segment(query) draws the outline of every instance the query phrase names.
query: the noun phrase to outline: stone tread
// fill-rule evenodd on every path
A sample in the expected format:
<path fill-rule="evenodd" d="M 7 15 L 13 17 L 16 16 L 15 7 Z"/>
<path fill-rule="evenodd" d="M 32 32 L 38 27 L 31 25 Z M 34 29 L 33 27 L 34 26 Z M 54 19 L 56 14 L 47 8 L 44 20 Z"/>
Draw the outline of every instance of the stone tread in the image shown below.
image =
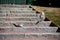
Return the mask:
<path fill-rule="evenodd" d="M 60 38 L 50 38 L 43 37 L 39 38 L 0 38 L 0 40 L 60 40 Z"/>
<path fill-rule="evenodd" d="M 19 7 L 17 8 L 23 7 L 27 7 L 27 8 L 31 5 L 0 5 L 2 7 Z"/>
<path fill-rule="evenodd" d="M 22 11 L 14 10 L 16 11 L 8 10 L 0 10 L 0 13 L 4 13 L 8 12 L 13 13 L 36 13 L 36 11 Z"/>
<path fill-rule="evenodd" d="M 58 28 L 56 27 L 34 27 L 36 28 L 30 27 L 0 27 L 1 30 L 0 31 L 4 30 L 5 31 L 17 31 L 28 32 L 56 32 Z"/>
<path fill-rule="evenodd" d="M 9 31 L 11 32 L 7 31 L 6 32 L 2 32 L 0 33 L 0 37 L 15 37 L 18 38 L 18 37 L 22 38 L 20 37 L 25 38 L 35 38 L 46 37 L 59 38 L 60 38 L 60 33 L 44 33 L 46 32 L 42 33 L 36 32 L 38 33 L 34 32 L 19 32 L 13 31 L 15 32 L 11 31 L 13 32 Z"/>
<path fill-rule="evenodd" d="M 32 10 L 32 8 L 9 8 L 4 7 L 0 8 L 2 10 Z"/>
<path fill-rule="evenodd" d="M 0 40 L 60 40 L 60 33 L 56 33 L 57 28 L 58 29 L 58 27 L 51 27 L 49 26 L 51 22 L 49 21 L 49 23 L 48 22 L 45 25 L 43 23 L 39 23 L 39 25 L 35 25 L 35 24 L 32 25 L 27 25 L 27 26 L 25 26 L 23 25 L 23 27 L 16 27 L 14 25 L 11 25 L 11 26 L 0 26 Z M 35 11 L 32 10 L 31 8 L 29 8 L 30 5 L 0 5 L 0 9 L 2 8 L 3 9 L 5 10 L 3 12 L 7 12 L 7 13 L 4 14 L 4 13 L 0 13 L 3 17 L 0 17 L 0 18 L 10 18 L 13 19 L 13 18 L 38 18 L 38 17 L 36 17 L 35 16 L 33 17 L 31 16 L 31 17 L 26 16 L 26 17 L 17 17 L 17 16 L 16 17 L 14 16 L 14 17 L 9 17 L 9 16 L 7 16 L 5 17 L 5 16 L 3 16 L 3 15 L 5 15 L 5 14 L 10 14 L 11 13 L 12 16 L 14 14 L 17 15 L 17 13 L 18 13 L 19 16 L 19 13 L 18 12 L 16 12 L 18 10 L 18 11 L 22 11 L 22 12 L 20 12 L 20 15 L 24 14 L 25 15 L 23 12 L 25 12 L 25 13 L 30 15 L 31 14 L 32 15 L 33 12 L 33 16 L 34 14 L 36 15 L 35 13 L 37 13 Z M 37 21 L 18 21 L 17 19 L 16 21 L 12 21 L 11 20 L 9 21 L 9 20 L 0 21 L 0 22 L 4 22 L 4 23 L 17 23 L 20 22 L 20 23 L 36 23 Z M 41 29 L 46 29 L 46 30 L 49 30 L 49 32 L 47 32 L 45 30 L 40 32 L 39 31 L 32 31 L 31 29 L 39 29 L 40 28 L 40 31 Z M 45 26 L 45 25 L 48 24 L 48 26 Z M 50 32 L 51 31 L 53 30 L 54 32 Z M 30 13 L 26 12 L 29 11 Z M 0 10 L 1 12 L 2 10 Z M 7 12 L 8 10 L 9 12 Z M 11 11 L 13 11 L 12 13 Z M 4 7 L 4 6 L 6 6 Z M 32 11 L 34 11 L 32 12 Z M 23 37 L 21 38 L 21 37 Z M 3 8 L 2 7 L 3 7 Z M 14 12 L 15 11 L 15 12 Z M 16 12 L 16 13 L 15 12 Z M 41 24 L 41 25 L 40 25 Z M 43 25 L 42 24 L 43 24 Z M 54 30 L 53 30 L 54 29 Z M 26 37 L 26 38 L 25 38 Z"/>
<path fill-rule="evenodd" d="M 38 18 L 36 17 L 0 17 L 1 18 Z"/>
<path fill-rule="evenodd" d="M 4 35 L 9 35 L 14 34 L 12 35 L 17 34 L 17 35 L 21 34 L 25 34 L 30 35 L 30 34 L 37 35 L 44 35 L 48 34 L 53 35 L 59 35 L 60 37 L 60 33 L 52 32 L 53 33 L 49 32 L 37 32 L 25 31 L 0 31 L 0 36 L 1 34 Z"/>

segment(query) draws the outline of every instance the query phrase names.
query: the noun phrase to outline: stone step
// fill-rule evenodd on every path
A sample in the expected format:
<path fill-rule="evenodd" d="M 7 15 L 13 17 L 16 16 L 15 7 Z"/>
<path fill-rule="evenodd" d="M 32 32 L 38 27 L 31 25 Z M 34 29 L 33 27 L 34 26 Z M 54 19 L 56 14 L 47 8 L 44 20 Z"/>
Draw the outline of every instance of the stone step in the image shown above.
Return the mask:
<path fill-rule="evenodd" d="M 8 7 L 19 8 L 29 8 L 30 5 L 0 5 L 0 7 Z"/>
<path fill-rule="evenodd" d="M 2 10 L 0 11 L 11 12 L 25 12 L 23 11 L 27 12 L 25 11 L 29 12 L 33 10 L 10 10 L 6 11 L 8 10 L 4 11 L 6 10 Z"/>
<path fill-rule="evenodd" d="M 4 37 L 0 38 L 0 40 L 60 40 L 60 38 L 56 38 L 46 37 L 34 38 L 23 38 L 17 37 L 19 38 L 13 37 L 15 38 L 9 38 Z"/>
<path fill-rule="evenodd" d="M 37 22 L 35 21 L 0 21 L 0 23 L 32 23 L 33 24 Z"/>
<path fill-rule="evenodd" d="M 0 13 L 0 15 L 38 15 L 38 14 L 35 13 Z M 40 15 L 40 14 L 39 15 Z"/>
<path fill-rule="evenodd" d="M 46 26 L 46 27 L 50 25 L 51 23 L 51 21 L 43 21 L 41 22 L 36 25 L 36 23 L 23 23 L 21 22 L 22 23 L 18 22 L 14 23 L 19 25 L 22 24 L 25 26 L 32 26 L 33 28 L 34 25 L 39 26 Z"/>
<path fill-rule="evenodd" d="M 32 8 L 10 8 L 6 7 L 8 8 L 3 7 L 1 8 L 0 9 L 3 10 L 32 10 Z"/>
<path fill-rule="evenodd" d="M 14 31 L 18 31 L 18 32 L 24 33 L 25 32 L 25 33 L 28 32 L 28 33 L 34 33 L 35 32 L 35 33 L 38 33 L 39 32 L 39 33 L 42 33 L 42 32 L 56 32 L 57 31 L 58 27 L 35 27 L 33 26 L 32 28 L 31 27 L 0 27 L 1 30 L 0 31 L 1 34 L 4 30 L 6 33 L 7 31 L 10 32 L 10 31 L 13 31 L 14 32 Z M 34 28 L 33 28 L 34 27 Z"/>
<path fill-rule="evenodd" d="M 9 26 L 13 26 L 18 25 L 20 25 L 16 27 L 19 27 L 21 25 L 22 25 L 26 27 L 34 26 L 35 24 L 35 22 L 30 22 L 26 21 L 28 22 L 0 22 L 0 27 L 2 27 L 7 26 L 5 27 Z M 39 24 L 38 26 L 40 26 Z M 14 25 L 14 24 L 15 24 L 16 25 Z M 42 26 L 42 25 L 41 24 L 41 26 Z"/>
<path fill-rule="evenodd" d="M 49 26 L 51 23 L 51 21 L 43 21 L 39 23 L 36 25 L 40 25 Z"/>
<path fill-rule="evenodd" d="M 31 10 L 32 11 L 34 9 L 30 8 L 14 8 L 4 7 L 0 7 L 0 10 L 17 10 L 15 11 L 20 10 Z"/>
<path fill-rule="evenodd" d="M 0 38 L 3 38 L 1 37 L 6 38 L 38 38 L 45 37 L 50 38 L 48 37 L 55 38 L 60 38 L 60 33 L 27 33 L 15 32 L 8 32 L 6 33 L 0 33 Z"/>
<path fill-rule="evenodd" d="M 21 24 L 26 27 L 28 27 L 32 26 L 33 28 L 34 25 L 40 27 L 38 26 L 43 26 L 41 27 L 45 26 L 46 26 L 46 27 L 50 25 L 51 21 L 45 21 L 41 22 L 36 25 L 35 22 L 30 22 L 29 24 L 29 21 L 25 22 L 21 21 L 17 22 L 9 22 L 5 21 L 7 22 L 0 22 L 0 26 L 13 26 L 11 25 L 15 26 L 12 24 L 19 25 L 20 27 Z"/>
<path fill-rule="evenodd" d="M 5 14 L 1 13 L 0 16 L 1 17 L 6 17 L 4 16 L 9 17 L 15 17 L 13 16 L 18 17 L 18 16 L 21 17 L 38 17 L 39 15 L 33 13 L 29 13 L 23 14 L 25 13 L 18 13 L 20 14 L 16 13 L 8 13 L 10 14 L 4 13 Z"/>
<path fill-rule="evenodd" d="M 24 11 L 12 10 L 13 11 L 9 10 L 0 10 L 0 13 L 4 13 L 2 14 L 7 13 L 36 13 L 36 11 Z"/>
<path fill-rule="evenodd" d="M 35 17 L 2 17 L 1 19 L 0 17 L 0 21 L 38 21 L 39 18 Z"/>
<path fill-rule="evenodd" d="M 10 17 L 8 18 L 13 17 L 38 17 L 38 15 L 34 14 L 29 14 L 31 15 L 27 14 L 24 14 L 26 15 L 22 14 L 21 15 L 19 14 L 2 14 L 1 13 L 0 18 L 6 17 Z"/>
<path fill-rule="evenodd" d="M 29 9 L 29 7 L 1 7 L 0 5 L 0 9 L 4 9 L 2 8 L 8 9 L 12 8 L 17 9 L 15 8 L 20 9 L 24 9 L 22 8 L 26 9 L 25 8 Z M 30 9 L 32 9 L 31 7 Z"/>
<path fill-rule="evenodd" d="M 33 9 L 31 8 L 24 8 L 12 7 L 1 7 L 0 5 L 0 9 Z"/>

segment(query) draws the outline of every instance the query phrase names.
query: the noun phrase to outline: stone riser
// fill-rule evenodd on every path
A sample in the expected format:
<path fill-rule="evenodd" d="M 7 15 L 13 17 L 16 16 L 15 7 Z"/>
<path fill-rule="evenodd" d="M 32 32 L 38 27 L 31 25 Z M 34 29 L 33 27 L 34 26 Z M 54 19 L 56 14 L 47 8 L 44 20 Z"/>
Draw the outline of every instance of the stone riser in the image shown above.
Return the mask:
<path fill-rule="evenodd" d="M 25 26 L 32 25 L 30 26 L 36 25 L 32 22 L 28 23 L 30 22 L 0 22 L 0 27 L 3 26 L 13 26 L 11 25 L 15 26 L 13 24 L 19 25 L 22 24 Z"/>
<path fill-rule="evenodd" d="M 29 26 L 32 26 L 35 25 L 35 22 L 30 22 L 30 23 L 28 21 L 27 22 L 7 22 L 7 21 L 6 22 L 0 22 L 0 26 L 10 26 L 13 25 L 13 23 L 15 24 L 20 25 L 20 24 L 23 24 L 24 26 L 28 26 L 29 25 Z M 42 26 L 43 25 L 44 27 L 46 26 L 46 27 L 49 26 L 51 24 L 51 21 L 47 21 L 45 22 L 46 21 L 38 23 L 36 26 Z M 7 23 L 6 22 L 7 22 Z"/>
<path fill-rule="evenodd" d="M 36 14 L 28 13 L 30 14 L 26 13 L 27 14 L 22 13 L 18 14 L 20 13 L 13 14 L 15 13 L 8 13 L 10 14 L 4 13 L 6 14 L 1 13 L 0 15 L 3 16 L 24 16 L 22 17 L 26 16 L 30 17 L 28 16 L 32 17 L 30 16 L 37 17 L 38 17 L 37 14 Z"/>
<path fill-rule="evenodd" d="M 23 9 L 24 8 L 24 9 L 28 8 L 26 9 L 31 9 L 33 8 L 26 7 L 5 7 L 1 6 L 3 7 L 0 6 L 0 9 L 3 8 L 1 9 L 5 8 L 9 8 L 7 9 L 11 8 L 15 8 L 19 9 L 17 8 L 21 9 L 19 8 Z"/>
<path fill-rule="evenodd" d="M 15 11 L 7 10 L 0 10 L 0 13 L 8 13 L 6 12 L 13 13 L 36 13 L 36 11 L 23 11 L 13 10 Z"/>
<path fill-rule="evenodd" d="M 7 13 L 10 13 L 10 11 L 17 11 L 17 10 L 0 10 L 1 11 L 5 11 L 6 12 L 7 11 Z M 33 10 L 18 10 L 18 13 L 19 11 L 23 12 L 27 12 L 25 11 L 30 12 Z"/>
<path fill-rule="evenodd" d="M 14 8 L 1 8 L 1 10 L 17 10 L 15 11 L 20 10 L 33 10 L 30 8 L 18 8 L 20 9 Z"/>
<path fill-rule="evenodd" d="M 0 32 L 0 38 L 15 38 L 13 37 L 18 38 L 38 38 L 45 37 L 50 38 L 48 37 L 53 38 L 60 38 L 60 33 L 29 33 L 23 34 L 25 33 L 21 34 L 17 33 L 19 34 L 13 34 L 15 33 L 11 34 L 6 33 L 8 34 L 5 33 L 1 34 Z"/>
<path fill-rule="evenodd" d="M 45 32 L 56 32 L 58 28 L 56 27 L 40 27 L 34 28 L 30 28 L 24 27 L 26 28 L 22 27 L 18 28 L 20 27 L 13 27 L 9 28 L 1 27 L 0 30 L 1 28 L 0 32 L 2 32 L 2 30 L 6 31 L 10 31 L 15 32 L 13 31 L 18 31 L 22 33 L 23 32 L 31 32 L 29 33 L 33 32 L 31 33 L 38 32 L 40 33 Z"/>
<path fill-rule="evenodd" d="M 30 5 L 0 5 L 0 7 L 10 7 L 21 8 L 29 8 Z"/>
<path fill-rule="evenodd" d="M 36 25 L 40 25 L 49 26 L 51 23 L 51 21 L 43 21 L 39 23 Z"/>
<path fill-rule="evenodd" d="M 7 17 L 13 17 L 11 16 L 15 17 L 13 16 L 18 17 L 19 15 L 19 17 L 23 16 L 21 17 L 40 17 L 35 14 L 29 14 L 31 15 L 27 14 L 0 14 L 0 16 Z"/>
<path fill-rule="evenodd" d="M 7 18 L 0 18 L 0 21 L 38 21 L 38 18 L 31 18 L 33 17 L 27 18 L 29 17 L 25 18 L 27 17 L 23 18 L 18 18 L 20 17 L 13 18 L 9 17 Z"/>
<path fill-rule="evenodd" d="M 1 25 L 0 26 L 2 25 L 2 26 L 6 23 L 17 23 L 15 24 L 19 23 L 21 24 L 30 23 L 35 24 L 37 22 L 35 21 L 0 21 Z M 4 23 L 4 24 L 3 25 L 3 23 Z"/>
<path fill-rule="evenodd" d="M 30 13 L 25 13 L 27 14 L 21 13 L 0 13 L 0 15 L 4 16 L 3 15 L 10 16 L 14 15 L 13 16 L 15 15 L 20 16 L 39 16 L 37 14 L 33 13 L 34 14 Z M 39 13 L 39 15 L 40 15 L 40 14 Z"/>
<path fill-rule="evenodd" d="M 31 23 L 33 22 L 29 23 L 24 23 L 20 22 L 22 23 L 17 22 L 14 24 L 21 24 L 21 23 L 25 25 L 23 26 L 34 26 L 34 25 L 36 26 L 40 26 L 38 27 L 43 26 L 45 27 L 46 25 L 46 27 L 50 25 L 51 23 L 51 21 L 44 21 L 42 22 L 41 22 L 36 25 L 35 24 L 37 24 L 35 22 Z"/>
<path fill-rule="evenodd" d="M 0 7 L 0 9 L 33 9 L 31 8 L 23 8 L 11 7 Z"/>
<path fill-rule="evenodd" d="M 25 15 L 25 16 L 28 15 L 29 16 L 29 15 L 32 15 L 35 16 L 38 15 L 38 14 L 35 13 L 0 13 L 0 15 Z M 39 15 L 40 15 L 40 14 Z"/>
<path fill-rule="evenodd" d="M 35 38 L 23 38 L 17 37 L 19 38 L 13 37 L 15 38 L 9 38 L 4 37 L 0 38 L 0 40 L 60 40 L 60 38 L 55 38 L 47 37 L 49 38 L 45 37 Z"/>
<path fill-rule="evenodd" d="M 15 17 L 32 17 L 33 18 L 38 16 L 36 15 L 12 15 L 2 14 L 1 13 L 0 18 L 7 17 L 5 18 L 10 17 L 8 18 Z"/>
<path fill-rule="evenodd" d="M 7 10 L 18 11 L 16 10 L 21 11 L 19 10 L 23 11 L 27 10 L 28 11 L 32 11 L 32 9 L 0 9 L 3 10 Z"/>
<path fill-rule="evenodd" d="M 17 6 L 31 6 L 29 5 L 22 5 L 12 4 L 14 5 L 10 4 L 1 4 L 0 6 L 6 6 L 4 7 L 9 6 L 14 6 L 12 7 Z"/>

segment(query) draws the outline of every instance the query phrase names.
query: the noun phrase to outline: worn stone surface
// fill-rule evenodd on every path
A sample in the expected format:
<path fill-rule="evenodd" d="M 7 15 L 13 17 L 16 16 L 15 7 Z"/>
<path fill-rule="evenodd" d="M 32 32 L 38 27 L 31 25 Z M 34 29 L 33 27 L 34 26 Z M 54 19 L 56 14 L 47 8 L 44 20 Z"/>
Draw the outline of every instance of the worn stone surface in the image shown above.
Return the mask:
<path fill-rule="evenodd" d="M 1 27 L 0 29 L 3 30 L 4 28 L 5 31 L 9 30 L 9 31 L 13 29 L 13 31 L 24 31 L 22 32 L 26 31 L 24 32 L 30 32 L 28 31 L 33 32 L 56 32 L 58 28 L 56 27 L 51 28 L 53 27 L 45 27 L 47 28 L 43 27 L 39 27 L 35 28 L 37 27 L 33 28 L 34 26 L 32 28 L 28 27 L 30 28 L 24 27 L 16 27 L 18 28 L 14 27 L 8 28 L 3 27 L 5 28 Z M 23 26 L 24 26 L 24 25 L 23 24 Z"/>
<path fill-rule="evenodd" d="M 4 5 L 6 4 L 2 5 L 4 4 L 0 5 L 0 7 L 11 7 L 22 8 L 29 8 L 30 5 Z"/>
<path fill-rule="evenodd" d="M 0 40 L 58 40 L 60 39 L 60 33 L 58 33 L 56 32 L 58 28 L 59 27 L 51 27 L 49 26 L 51 22 L 52 21 L 44 21 L 45 17 L 45 16 L 44 12 L 39 13 L 41 14 L 36 14 L 36 11 L 33 11 L 32 8 L 29 8 L 30 5 L 0 5 Z M 37 25 L 36 24 L 37 21 L 39 21 Z M 22 39 L 23 38 L 25 39 Z M 56 38 L 57 39 L 55 39 L 55 38 Z"/>
<path fill-rule="evenodd" d="M 60 40 L 60 38 L 46 38 L 43 37 L 39 38 L 0 38 L 0 40 Z"/>
<path fill-rule="evenodd" d="M 0 32 L 0 38 L 5 37 L 9 37 L 10 38 L 14 37 L 19 38 L 17 37 L 24 38 L 36 38 L 45 37 L 49 38 L 47 37 L 54 38 L 59 38 L 60 37 L 60 33 L 22 33 L 16 32 L 18 33 L 12 32 L 8 33 L 3 33 L 1 34 Z"/>

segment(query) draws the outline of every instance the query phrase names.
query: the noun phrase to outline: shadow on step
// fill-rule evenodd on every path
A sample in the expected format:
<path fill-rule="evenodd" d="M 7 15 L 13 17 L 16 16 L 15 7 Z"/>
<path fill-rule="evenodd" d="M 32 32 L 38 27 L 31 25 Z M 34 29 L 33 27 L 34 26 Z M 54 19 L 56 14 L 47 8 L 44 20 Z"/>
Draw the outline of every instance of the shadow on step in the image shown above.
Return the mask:
<path fill-rule="evenodd" d="M 57 27 L 57 25 L 55 25 L 52 21 L 50 25 L 52 27 Z"/>
<path fill-rule="evenodd" d="M 33 11 L 37 11 L 35 9 L 30 6 L 29 7 L 30 9 L 31 7 Z"/>
<path fill-rule="evenodd" d="M 14 26 L 17 27 L 21 27 L 21 26 L 13 23 Z"/>
<path fill-rule="evenodd" d="M 32 8 L 30 5 L 29 8 Z"/>
<path fill-rule="evenodd" d="M 57 27 L 57 25 L 55 25 L 52 21 L 51 24 L 48 26 L 53 27 Z M 46 17 L 44 21 L 51 21 L 48 19 Z M 60 34 L 60 28 L 58 28 L 56 32 L 59 32 Z"/>
<path fill-rule="evenodd" d="M 51 21 L 48 19 L 46 17 L 44 21 Z"/>
<path fill-rule="evenodd" d="M 57 27 L 57 25 L 55 25 L 52 21 L 51 24 L 49 26 L 53 27 Z M 44 21 L 51 21 L 47 18 L 46 17 Z"/>
<path fill-rule="evenodd" d="M 59 32 L 60 34 L 60 28 L 58 28 L 57 32 Z"/>

